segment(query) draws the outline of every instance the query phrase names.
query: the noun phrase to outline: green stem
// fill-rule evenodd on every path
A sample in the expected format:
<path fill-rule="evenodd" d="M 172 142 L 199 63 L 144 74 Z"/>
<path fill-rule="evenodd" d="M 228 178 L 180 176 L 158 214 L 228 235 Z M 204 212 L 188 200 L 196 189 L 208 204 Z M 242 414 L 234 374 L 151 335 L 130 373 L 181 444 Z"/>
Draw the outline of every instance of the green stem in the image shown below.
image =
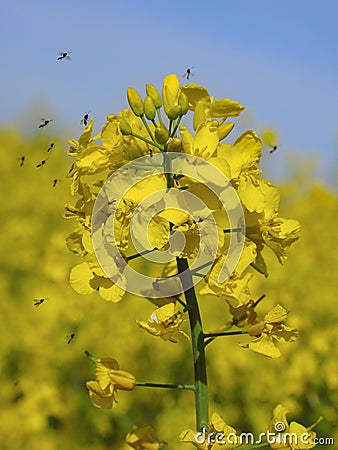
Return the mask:
<path fill-rule="evenodd" d="M 157 388 L 174 389 L 181 389 L 194 391 L 195 390 L 195 386 L 194 385 L 174 384 L 158 383 L 142 382 L 137 382 L 136 381 L 135 386 L 144 387 L 153 387 Z"/>
<path fill-rule="evenodd" d="M 242 228 L 235 228 L 233 229 L 224 229 L 223 232 L 225 233 L 240 232 L 242 231 Z"/>
<path fill-rule="evenodd" d="M 255 301 L 253 306 L 256 307 L 260 302 L 261 301 L 265 298 L 266 294 L 263 294 L 262 296 L 258 298 L 259 299 Z"/>
<path fill-rule="evenodd" d="M 163 125 L 163 123 L 161 115 L 160 108 L 156 108 L 158 117 L 159 119 L 160 124 Z"/>
<path fill-rule="evenodd" d="M 97 361 L 89 351 L 85 350 L 85 352 L 84 352 L 87 357 L 95 364 L 97 363 Z"/>
<path fill-rule="evenodd" d="M 209 333 L 203 334 L 204 338 L 208 338 L 225 336 L 237 335 L 246 334 L 249 332 L 242 330 L 238 330 L 240 331 L 223 332 L 213 333 Z"/>
<path fill-rule="evenodd" d="M 180 116 L 178 119 L 176 124 L 170 136 L 171 137 L 175 137 L 176 132 L 180 124 L 181 120 L 183 116 Z"/>
<path fill-rule="evenodd" d="M 169 125 L 169 130 L 168 128 L 169 134 L 170 137 L 171 135 L 171 130 L 173 122 L 174 121 L 170 120 Z"/>
<path fill-rule="evenodd" d="M 163 147 L 161 146 L 157 143 L 145 138 L 144 137 L 133 132 L 130 135 L 143 141 L 150 145 L 151 145 L 157 148 L 162 152 L 163 152 Z"/>
<path fill-rule="evenodd" d="M 143 115 L 140 117 L 144 125 L 147 130 L 148 133 L 153 142 L 155 142 L 155 139 L 151 131 L 147 122 L 144 117 L 144 115 Z"/>
<path fill-rule="evenodd" d="M 173 187 L 174 187 L 174 180 L 172 176 L 172 172 L 171 159 L 167 152 L 167 145 L 165 145 L 163 156 L 163 160 L 164 172 L 167 182 L 167 188 L 169 189 Z"/>
<path fill-rule="evenodd" d="M 126 258 L 128 262 L 129 261 L 130 261 L 137 258 L 150 253 L 156 250 L 155 248 L 154 248 L 150 250 L 146 250 L 142 252 L 129 256 Z"/>
<path fill-rule="evenodd" d="M 130 162 L 131 166 L 139 168 L 143 168 L 145 169 L 157 167 L 163 167 L 163 164 L 150 164 L 152 163 L 146 164 L 133 163 L 135 162 L 131 163 Z"/>
<path fill-rule="evenodd" d="M 176 260 L 179 274 L 185 272 L 185 276 L 181 278 L 188 311 L 191 333 L 191 338 L 194 367 L 195 404 L 196 406 L 196 426 L 197 430 L 202 430 L 202 427 L 207 425 L 209 421 L 208 414 L 208 393 L 205 352 L 202 325 L 198 303 L 194 287 L 187 288 L 187 286 L 192 286 L 192 276 L 190 272 L 187 259 L 181 258 L 176 258 Z"/>

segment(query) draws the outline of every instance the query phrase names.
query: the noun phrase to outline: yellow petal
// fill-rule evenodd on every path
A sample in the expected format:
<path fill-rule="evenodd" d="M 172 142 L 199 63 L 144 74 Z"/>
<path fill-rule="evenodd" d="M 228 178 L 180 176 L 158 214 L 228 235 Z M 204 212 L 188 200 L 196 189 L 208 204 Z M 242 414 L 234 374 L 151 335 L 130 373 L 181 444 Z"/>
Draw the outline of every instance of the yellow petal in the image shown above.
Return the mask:
<path fill-rule="evenodd" d="M 173 303 L 169 303 L 157 309 L 156 309 L 152 315 L 152 317 L 151 315 L 152 321 L 159 322 L 163 322 L 165 321 L 173 315 L 175 314 L 175 304 Z"/>
<path fill-rule="evenodd" d="M 181 90 L 187 97 L 189 101 L 189 109 L 193 110 L 194 112 L 196 104 L 203 99 L 207 99 L 210 97 L 208 92 L 207 89 L 202 86 L 195 84 L 187 84 L 182 86 L 181 85 Z"/>
<path fill-rule="evenodd" d="M 80 151 L 87 146 L 91 139 L 93 128 L 93 120 L 91 117 L 88 125 L 84 130 L 79 139 L 79 147 Z"/>
<path fill-rule="evenodd" d="M 277 358 L 281 356 L 281 352 L 280 351 L 273 343 L 270 337 L 265 334 L 263 334 L 258 338 L 249 343 L 249 348 L 254 351 L 258 353 L 260 353 L 268 357 L 273 358 Z"/>
<path fill-rule="evenodd" d="M 222 99 L 214 100 L 211 104 L 211 117 L 216 118 L 220 118 L 235 117 L 239 116 L 242 111 L 244 110 L 244 106 L 243 106 L 236 101 L 231 100 L 227 98 L 220 98 Z"/>
<path fill-rule="evenodd" d="M 118 302 L 122 299 L 122 298 L 125 292 L 125 289 L 115 284 L 109 279 L 104 278 L 100 283 L 99 291 L 100 297 L 107 301 Z"/>
<path fill-rule="evenodd" d="M 196 156 L 206 159 L 212 157 L 218 145 L 218 134 L 217 127 L 211 122 L 206 122 L 201 125 L 196 132 L 195 136 L 193 140 L 193 151 Z"/>
<path fill-rule="evenodd" d="M 112 409 L 114 406 L 114 402 L 116 402 L 116 399 L 115 399 L 113 394 L 104 391 L 100 388 L 99 384 L 95 381 L 90 381 L 85 383 L 89 391 L 89 395 L 91 400 L 96 407 L 106 409 Z"/>
<path fill-rule="evenodd" d="M 265 199 L 264 195 L 260 189 L 259 180 L 253 176 L 244 176 L 240 176 L 238 188 L 238 195 L 241 201 L 246 208 L 251 212 L 255 211 L 259 213 L 263 212 L 265 205 Z"/>
<path fill-rule="evenodd" d="M 75 291 L 81 294 L 88 294 L 92 293 L 96 290 L 96 286 L 93 282 L 96 276 L 93 273 L 90 265 L 88 262 L 84 262 L 72 268 L 70 275 L 70 283 Z"/>
<path fill-rule="evenodd" d="M 264 196 L 265 201 L 264 212 L 264 216 L 267 220 L 274 216 L 278 213 L 280 200 L 280 194 L 277 188 L 268 181 L 264 179 L 259 179 L 260 190 Z"/>
<path fill-rule="evenodd" d="M 287 319 L 287 312 L 285 308 L 278 304 L 264 317 L 264 322 L 267 323 L 278 323 L 282 322 Z"/>
<path fill-rule="evenodd" d="M 194 141 L 193 137 L 191 133 L 185 126 L 181 125 L 180 126 L 180 131 L 182 142 L 183 148 L 183 152 L 187 154 L 194 154 L 192 153 L 193 149 L 193 141 Z"/>
<path fill-rule="evenodd" d="M 316 445 L 313 439 L 316 437 L 316 433 L 312 431 L 308 431 L 306 427 L 296 422 L 291 422 L 288 432 L 289 433 L 291 442 L 290 443 L 292 450 L 302 450 L 314 448 Z"/>
<path fill-rule="evenodd" d="M 111 114 L 107 119 L 106 123 L 102 129 L 101 136 L 102 143 L 104 147 L 111 151 L 118 151 L 119 146 L 121 145 L 122 140 L 121 135 L 119 131 L 119 118 Z"/>
<path fill-rule="evenodd" d="M 72 252 L 80 256 L 85 256 L 87 253 L 82 242 L 83 230 L 82 228 L 79 229 L 69 234 L 66 239 L 67 248 Z"/>
<path fill-rule="evenodd" d="M 238 177 L 241 172 L 243 165 L 243 160 L 239 152 L 235 150 L 234 146 L 230 144 L 226 143 L 220 143 L 217 148 L 217 157 L 225 161 L 225 162 L 229 168 L 229 172 L 228 176 L 229 180 L 233 179 Z"/>
<path fill-rule="evenodd" d="M 236 152 L 239 152 L 243 160 L 243 168 L 248 169 L 256 167 L 259 160 L 261 156 L 262 150 L 262 141 L 258 138 L 257 134 L 250 130 L 249 130 L 244 133 L 235 141 L 234 145 Z"/>
<path fill-rule="evenodd" d="M 116 389 L 122 390 L 129 391 L 133 390 L 135 386 L 135 377 L 131 374 L 125 371 L 121 370 L 110 370 L 108 373 L 110 380 L 110 382 L 114 385 Z"/>

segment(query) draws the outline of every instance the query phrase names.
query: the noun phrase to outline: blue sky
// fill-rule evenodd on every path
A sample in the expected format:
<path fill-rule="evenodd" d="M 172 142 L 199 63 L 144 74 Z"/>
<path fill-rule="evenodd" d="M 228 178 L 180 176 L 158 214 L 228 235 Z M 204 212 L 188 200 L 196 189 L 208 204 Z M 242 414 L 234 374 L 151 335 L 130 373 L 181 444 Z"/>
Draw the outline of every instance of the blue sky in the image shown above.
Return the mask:
<path fill-rule="evenodd" d="M 206 86 L 214 97 L 228 97 L 241 102 L 247 108 L 238 128 L 249 127 L 259 130 L 266 125 L 272 125 L 281 134 L 281 145 L 276 153 L 266 156 L 264 164 L 275 177 L 288 174 L 287 160 L 295 150 L 305 165 L 315 156 L 320 164 L 314 175 L 332 183 L 337 179 L 338 127 L 338 1 L 288 0 L 282 1 L 248 0 L 200 2 L 196 1 L 86 1 L 0 1 L 1 11 L 0 44 L 1 60 L 0 84 L 1 94 L 0 124 L 16 126 L 25 133 L 35 132 L 40 117 L 54 117 L 53 132 L 63 133 L 67 138 L 77 137 L 81 133 L 80 121 L 84 112 L 90 110 L 98 131 L 109 113 L 115 113 L 127 106 L 126 89 L 132 86 L 143 92 L 145 83 L 152 83 L 160 87 L 163 77 L 170 72 L 182 76 L 187 67 L 194 66 L 192 82 Z M 72 61 L 56 62 L 59 51 L 72 51 Z"/>

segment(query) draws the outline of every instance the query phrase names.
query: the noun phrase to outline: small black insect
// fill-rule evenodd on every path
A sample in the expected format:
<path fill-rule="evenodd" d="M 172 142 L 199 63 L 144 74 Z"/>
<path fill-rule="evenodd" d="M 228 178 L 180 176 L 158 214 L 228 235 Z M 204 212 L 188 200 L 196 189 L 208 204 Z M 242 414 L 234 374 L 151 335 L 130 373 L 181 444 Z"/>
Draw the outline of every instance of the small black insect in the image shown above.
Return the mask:
<path fill-rule="evenodd" d="M 68 337 L 67 335 L 68 342 L 67 340 L 67 344 L 70 344 L 74 338 L 75 337 L 75 333 L 71 333 Z"/>
<path fill-rule="evenodd" d="M 271 154 L 272 153 L 277 150 L 278 147 L 279 146 L 275 145 L 270 147 L 271 149 L 269 153 Z"/>
<path fill-rule="evenodd" d="M 42 128 L 46 126 L 51 122 L 53 121 L 53 119 L 49 119 L 41 118 L 42 123 L 38 126 L 38 128 Z"/>
<path fill-rule="evenodd" d="M 25 160 L 25 156 L 21 156 L 23 157 L 18 158 L 20 162 L 20 166 L 21 168 L 24 164 Z"/>
<path fill-rule="evenodd" d="M 53 182 L 53 187 L 54 187 L 60 182 L 62 181 L 58 179 L 54 179 Z"/>
<path fill-rule="evenodd" d="M 47 150 L 47 152 L 50 152 L 54 147 L 55 143 L 53 141 L 49 146 Z"/>
<path fill-rule="evenodd" d="M 81 125 L 85 125 L 86 127 L 88 125 L 89 115 L 90 111 L 89 111 L 87 112 L 86 112 L 80 122 Z"/>
<path fill-rule="evenodd" d="M 71 59 L 69 55 L 72 52 L 67 51 L 69 52 L 59 52 L 59 56 L 60 55 L 57 59 L 57 61 L 60 61 L 64 59 L 68 59 L 67 60 Z"/>
<path fill-rule="evenodd" d="M 42 298 L 40 299 L 34 299 L 33 302 L 34 302 L 33 305 L 37 307 L 39 306 L 47 300 L 47 298 Z"/>
<path fill-rule="evenodd" d="M 42 160 L 38 165 L 37 163 L 36 168 L 39 168 L 45 165 L 47 161 L 47 159 L 44 159 L 46 160 Z"/>
<path fill-rule="evenodd" d="M 178 185 L 179 187 L 179 180 L 182 178 L 184 178 L 184 175 L 182 174 L 174 174 L 173 177 L 174 181 L 177 187 Z"/>
<path fill-rule="evenodd" d="M 75 163 L 72 163 L 72 164 L 67 174 L 67 176 L 70 176 L 72 173 L 75 167 Z"/>
<path fill-rule="evenodd" d="M 189 80 L 190 77 L 195 75 L 191 72 L 191 69 L 193 69 L 193 67 L 189 68 L 188 68 L 184 74 L 182 76 L 188 80 Z"/>

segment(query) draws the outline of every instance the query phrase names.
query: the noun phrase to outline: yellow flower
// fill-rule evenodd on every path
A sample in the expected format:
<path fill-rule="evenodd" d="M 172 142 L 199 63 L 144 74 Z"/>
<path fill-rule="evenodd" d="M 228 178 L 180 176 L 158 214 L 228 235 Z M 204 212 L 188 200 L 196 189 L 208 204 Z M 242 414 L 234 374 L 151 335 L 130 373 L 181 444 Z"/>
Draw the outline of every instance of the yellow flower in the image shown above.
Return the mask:
<path fill-rule="evenodd" d="M 233 316 L 232 323 L 238 327 L 244 327 L 248 325 L 252 325 L 256 323 L 257 314 L 255 310 L 255 303 L 252 299 L 247 303 L 242 305 L 235 308 L 230 304 L 229 307 L 230 314 Z"/>
<path fill-rule="evenodd" d="M 283 323 L 287 317 L 287 312 L 281 305 L 277 305 L 264 317 L 263 321 L 250 327 L 248 331 L 249 335 L 256 337 L 247 347 L 256 352 L 272 358 L 278 358 L 281 354 L 280 350 L 276 347 L 273 341 L 274 340 L 285 343 L 294 341 L 297 337 L 299 333 L 298 330 L 287 327 Z"/>
<path fill-rule="evenodd" d="M 119 302 L 124 294 L 125 290 L 112 281 L 105 273 L 97 263 L 88 261 L 79 264 L 72 268 L 70 275 L 70 283 L 75 291 L 81 294 L 90 294 L 96 291 L 98 291 L 100 295 L 105 301 Z M 119 280 L 119 284 L 125 285 L 126 283 L 118 268 L 116 266 L 116 276 Z"/>
<path fill-rule="evenodd" d="M 125 440 L 128 445 L 136 450 L 159 450 L 164 446 L 168 445 L 166 442 L 158 440 L 156 433 L 153 427 L 149 426 L 146 426 L 141 428 L 135 428 L 132 432 L 128 433 Z"/>
<path fill-rule="evenodd" d="M 205 279 L 207 283 L 201 290 L 200 295 L 211 294 L 224 298 L 232 307 L 236 308 L 248 302 L 250 298 L 250 292 L 248 286 L 248 284 L 253 275 L 246 270 L 255 259 L 256 255 L 256 248 L 255 244 L 249 241 L 246 241 L 240 258 L 234 271 L 230 275 L 225 262 L 228 254 L 223 254 L 216 259 L 209 274 L 208 274 Z M 233 251 L 237 251 L 235 247 Z M 228 277 L 224 280 L 227 275 Z"/>
<path fill-rule="evenodd" d="M 179 329 L 179 328 L 183 321 L 182 313 L 178 312 L 175 313 L 175 303 L 168 303 L 161 307 L 156 309 L 151 315 L 147 322 L 141 321 L 136 321 L 137 325 L 151 334 L 155 336 L 159 336 L 161 339 L 175 343 L 178 341 L 174 338 L 175 335 L 180 334 L 189 339 L 189 336 L 183 331 Z"/>
<path fill-rule="evenodd" d="M 106 409 L 110 409 L 114 407 L 114 403 L 117 403 L 117 390 L 123 390 L 130 391 L 134 389 L 135 385 L 135 377 L 127 372 L 120 370 L 118 362 L 114 359 L 110 358 L 102 358 L 96 362 L 96 367 L 95 371 L 96 377 L 96 381 L 90 381 L 85 384 L 89 390 L 89 394 L 92 401 L 95 406 Z"/>
<path fill-rule="evenodd" d="M 181 442 L 194 444 L 193 445 L 201 450 L 232 450 L 238 448 L 241 444 L 239 436 L 236 435 L 236 430 L 225 423 L 221 416 L 216 413 L 213 413 L 211 420 L 207 427 L 201 433 L 190 429 L 183 431 L 180 435 Z"/>
<path fill-rule="evenodd" d="M 89 381 L 85 383 L 89 391 L 89 395 L 92 402 L 96 407 L 104 409 L 111 409 L 114 407 L 114 403 L 117 403 L 115 392 L 108 387 L 104 390 L 102 389 L 97 381 Z"/>
<path fill-rule="evenodd" d="M 309 428 L 307 428 L 296 422 L 291 422 L 289 426 L 286 417 L 288 410 L 280 404 L 273 410 L 273 418 L 269 426 L 269 431 L 272 435 L 270 446 L 273 449 L 279 449 L 302 450 L 314 448 L 316 445 L 313 439 L 316 437 L 316 433 L 311 430 L 322 418 Z"/>

